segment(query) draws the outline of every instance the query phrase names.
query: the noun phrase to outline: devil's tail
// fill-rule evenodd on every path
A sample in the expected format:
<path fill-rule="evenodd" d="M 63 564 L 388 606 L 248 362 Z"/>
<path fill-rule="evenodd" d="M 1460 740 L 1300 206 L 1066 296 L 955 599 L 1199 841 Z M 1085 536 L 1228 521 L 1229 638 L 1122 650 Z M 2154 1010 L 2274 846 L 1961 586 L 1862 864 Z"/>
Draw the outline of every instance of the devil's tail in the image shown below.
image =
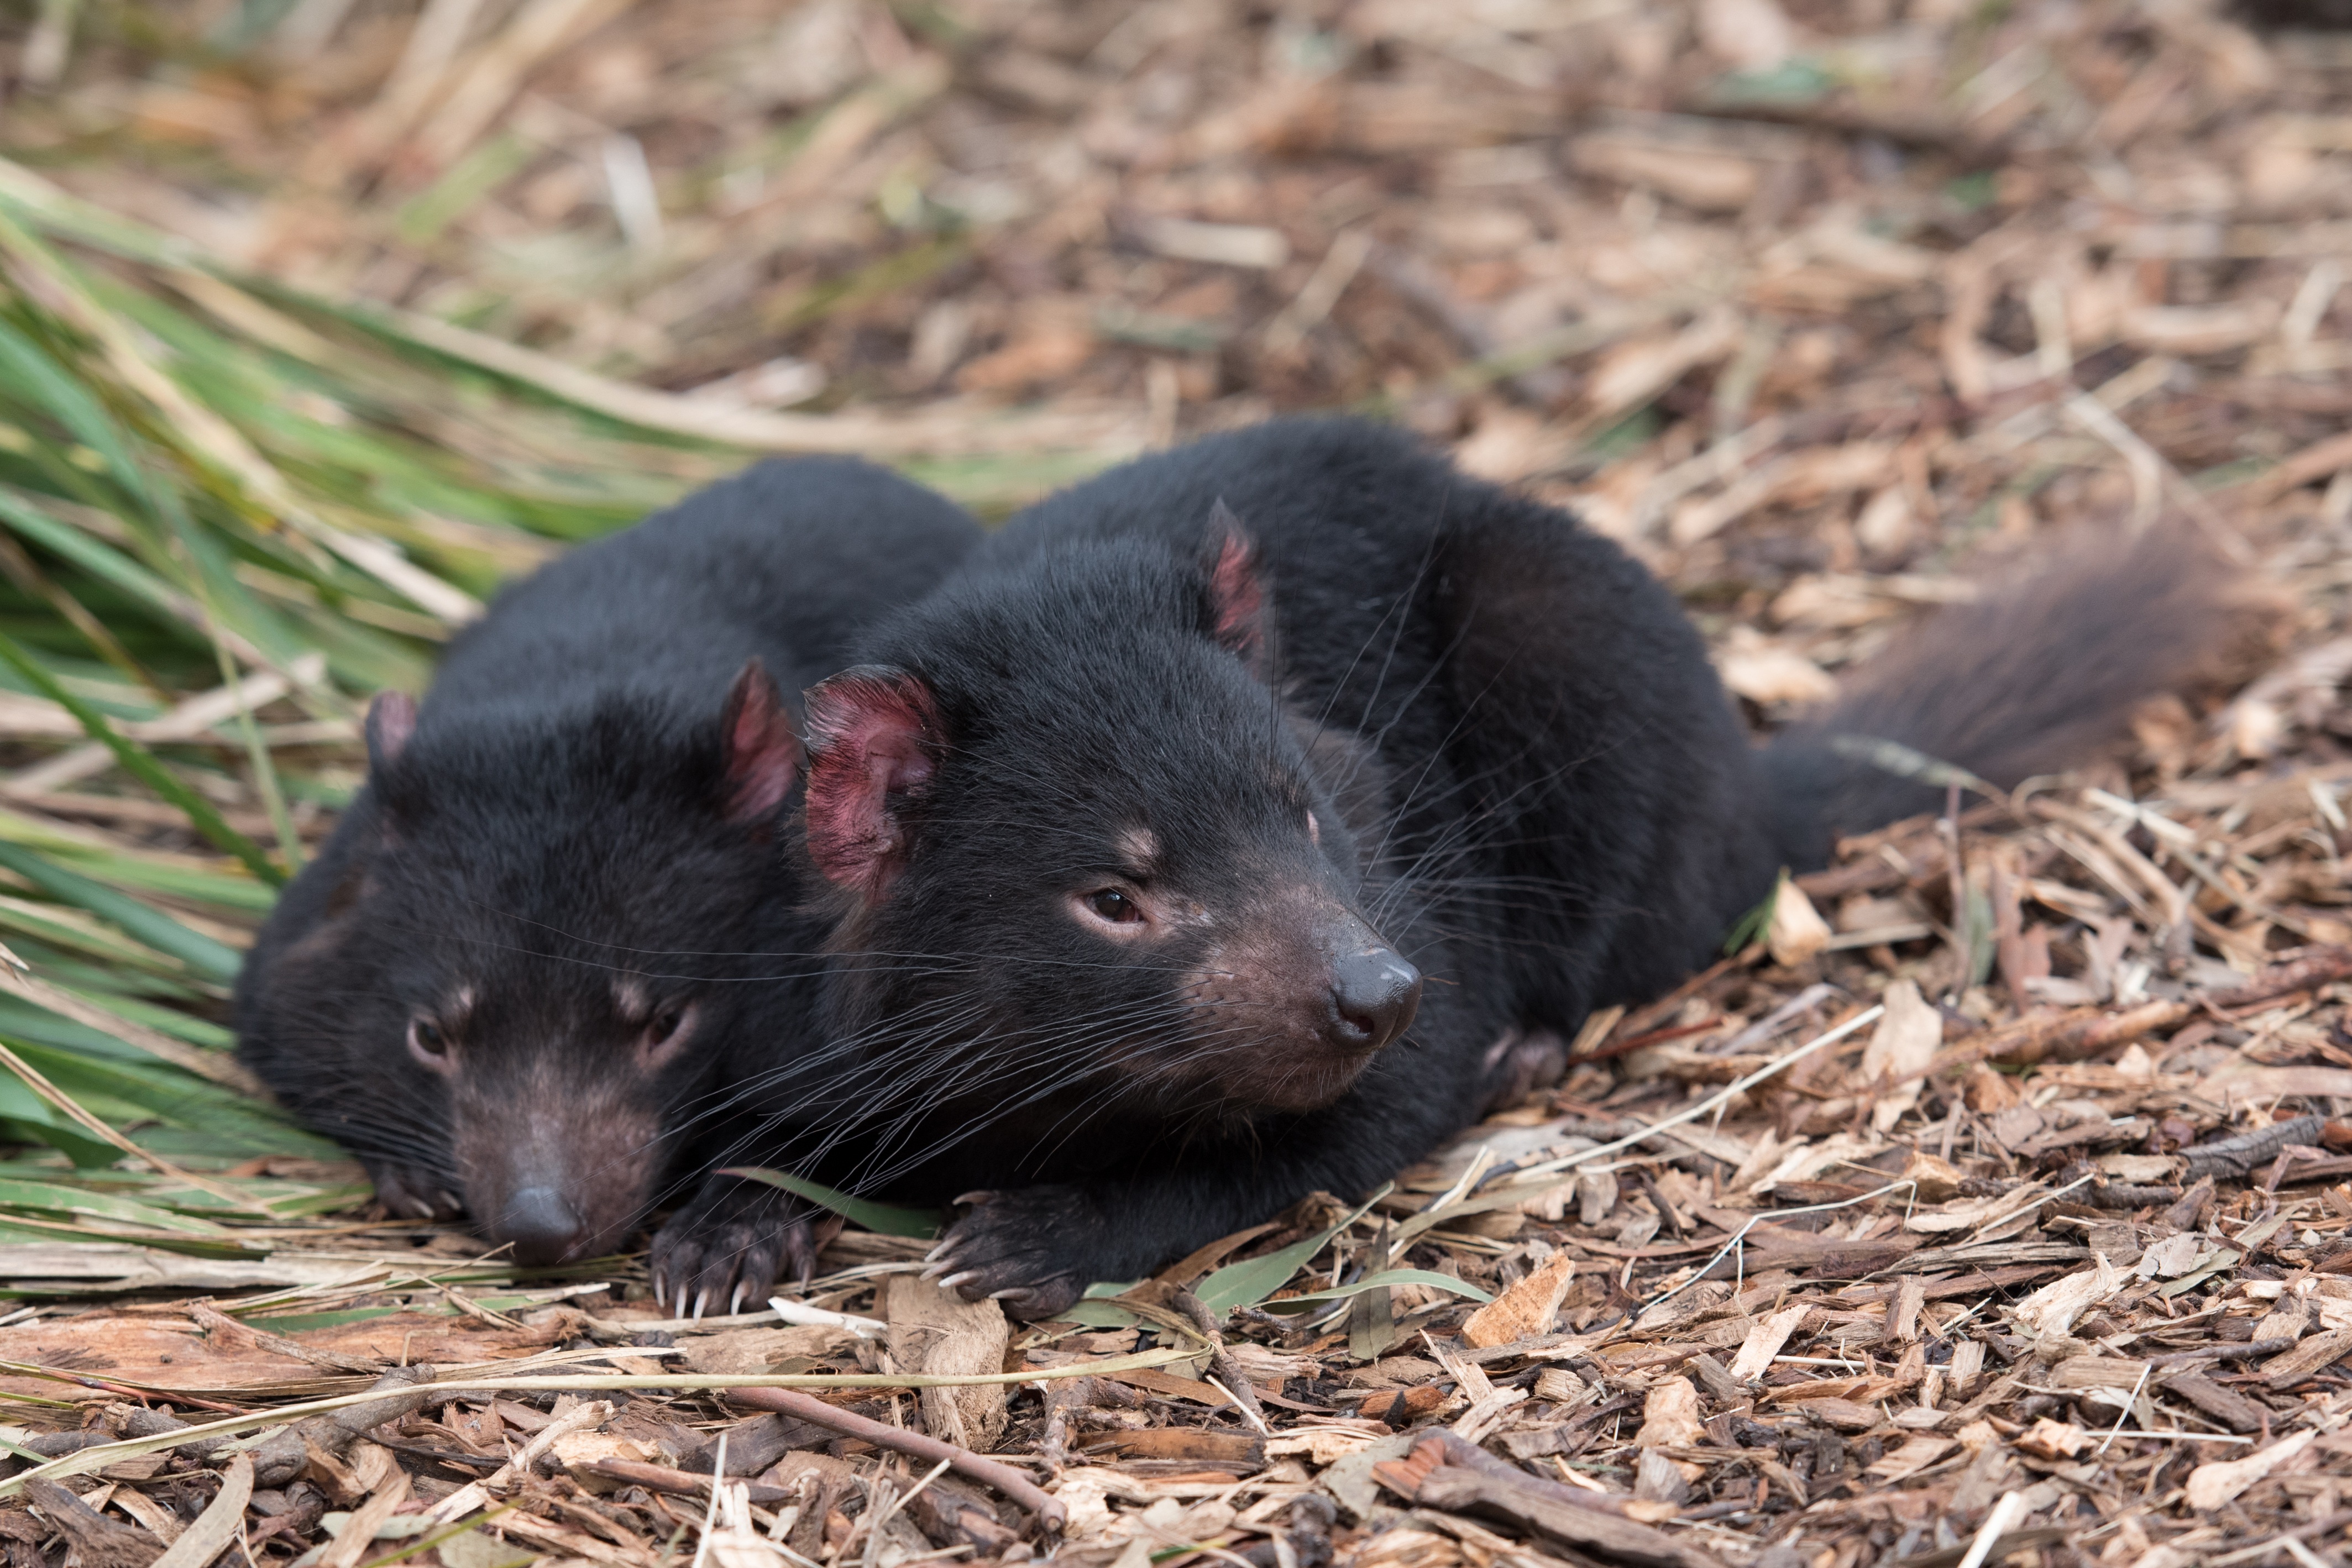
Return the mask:
<path fill-rule="evenodd" d="M 2164 527 L 2130 538 L 2115 529 L 2083 529 L 1987 584 L 1973 600 L 1937 610 L 1852 675 L 1828 707 L 1777 736 L 1763 758 L 1783 855 L 1799 870 L 1826 863 L 1836 836 L 1864 831 L 1940 805 L 1954 768 L 2006 789 L 2031 777 L 2083 764 L 2119 737 L 2139 702 L 2186 684 L 2211 664 L 2244 620 L 2242 576 L 2186 527 Z"/>

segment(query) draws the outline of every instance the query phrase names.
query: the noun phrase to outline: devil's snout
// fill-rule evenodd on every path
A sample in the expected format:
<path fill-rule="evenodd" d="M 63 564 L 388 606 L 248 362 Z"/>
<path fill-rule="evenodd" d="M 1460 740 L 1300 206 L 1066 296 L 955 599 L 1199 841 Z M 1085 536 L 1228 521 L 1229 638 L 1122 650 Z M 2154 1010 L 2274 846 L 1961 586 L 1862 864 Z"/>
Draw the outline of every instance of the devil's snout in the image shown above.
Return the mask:
<path fill-rule="evenodd" d="M 565 1260 L 582 1242 L 585 1227 L 576 1209 L 554 1186 L 535 1184 L 515 1191 L 491 1227 L 494 1239 L 512 1245 L 514 1260 L 526 1266 L 545 1266 Z"/>
<path fill-rule="evenodd" d="M 1344 952 L 1333 961 L 1325 1036 L 1335 1048 L 1353 1051 L 1373 1051 L 1389 1045 L 1409 1027 L 1416 1012 L 1423 981 L 1418 969 L 1392 949 L 1375 944 Z"/>

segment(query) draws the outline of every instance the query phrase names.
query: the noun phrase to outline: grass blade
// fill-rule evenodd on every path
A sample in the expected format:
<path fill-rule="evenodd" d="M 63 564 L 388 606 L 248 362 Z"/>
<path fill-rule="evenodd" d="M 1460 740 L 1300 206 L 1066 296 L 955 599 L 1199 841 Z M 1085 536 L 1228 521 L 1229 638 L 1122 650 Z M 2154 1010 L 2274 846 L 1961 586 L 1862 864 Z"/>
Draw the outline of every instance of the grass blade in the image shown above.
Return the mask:
<path fill-rule="evenodd" d="M 877 1233 L 921 1239 L 936 1239 L 943 1227 L 943 1217 L 935 1212 L 899 1207 L 846 1195 L 803 1177 L 759 1167 L 730 1167 L 716 1173 L 760 1182 L 787 1190 Z"/>
<path fill-rule="evenodd" d="M 184 812 L 199 833 L 246 865 L 262 882 L 273 887 L 283 884 L 286 876 L 254 842 L 229 826 L 219 811 L 166 769 L 146 748 L 124 737 L 101 713 L 62 685 L 16 641 L 0 632 L 0 661 L 4 661 L 47 696 L 68 709 L 93 739 L 109 747 L 123 768 Z"/>

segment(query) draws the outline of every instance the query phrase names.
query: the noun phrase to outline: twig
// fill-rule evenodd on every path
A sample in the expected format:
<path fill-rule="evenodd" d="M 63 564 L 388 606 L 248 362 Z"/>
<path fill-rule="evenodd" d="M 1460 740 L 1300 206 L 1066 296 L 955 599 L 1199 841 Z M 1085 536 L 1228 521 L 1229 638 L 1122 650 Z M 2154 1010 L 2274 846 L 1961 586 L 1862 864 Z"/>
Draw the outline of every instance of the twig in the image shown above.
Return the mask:
<path fill-rule="evenodd" d="M 1065 1505 L 1009 1468 L 942 1440 L 848 1413 L 808 1393 L 776 1387 L 743 1387 L 730 1393 L 731 1402 L 789 1415 L 910 1457 L 931 1461 L 949 1460 L 957 1470 L 995 1488 L 1035 1517 L 1045 1531 L 1058 1532 L 1068 1518 Z"/>
<path fill-rule="evenodd" d="M 1958 1568 L 1981 1568 L 1990 1556 L 1997 1542 L 2026 1511 L 2026 1501 L 2022 1492 L 2012 1490 L 2003 1494 L 1973 1539 L 1967 1553 L 1960 1561 Z"/>
<path fill-rule="evenodd" d="M 2217 1173 L 2236 1176 L 2246 1176 L 2258 1166 L 2280 1153 L 2285 1146 L 2314 1144 L 2320 1135 L 2326 1118 L 2314 1114 L 2275 1123 L 2248 1134 L 2205 1144 L 2190 1145 L 2178 1151 L 2193 1175 Z"/>
<path fill-rule="evenodd" d="M 2125 1422 L 2130 1418 L 2133 1409 L 2153 1369 L 2152 1365 L 2144 1364 L 2131 1393 L 2127 1398 L 2114 1427 L 2101 1444 L 2097 1453 L 2103 1456 L 2116 1438 L 2123 1431 Z"/>
<path fill-rule="evenodd" d="M 678 1495 L 700 1495 L 713 1485 L 713 1477 L 640 1461 L 612 1458 L 592 1460 L 584 1468 L 595 1473 L 649 1490 Z M 788 1501 L 794 1496 L 788 1490 L 765 1484 L 746 1482 L 750 1502 L 764 1506 Z"/>
<path fill-rule="evenodd" d="M 693 1563 L 695 1568 L 701 1568 L 708 1560 L 714 1536 L 719 1500 L 725 1479 L 725 1455 L 729 1434 L 723 1430 L 719 1435 L 714 1459 L 713 1479 L 709 1490 L 708 1506 Z"/>
<path fill-rule="evenodd" d="M 1582 1153 L 1526 1167 L 1517 1174 L 1521 1177 L 1572 1169 L 1635 1145 L 1670 1129 L 1702 1119 L 1722 1105 L 1816 1051 L 1844 1039 L 1884 1015 L 1884 1004 L 1875 1004 L 1811 1040 L 1727 1085 L 1722 1091 L 1636 1133 Z"/>
<path fill-rule="evenodd" d="M 1270 1433 L 1261 1405 L 1244 1370 L 1234 1361 L 1216 1325 L 1213 1312 L 1188 1290 L 1180 1289 L 1171 1293 L 1171 1303 L 1188 1318 L 1213 1348 L 1207 1380 L 1219 1388 L 1262 1434 Z"/>
<path fill-rule="evenodd" d="M 431 1386 L 504 1392 L 684 1391 L 950 1387 L 1031 1384 L 1161 1366 L 1198 1356 L 1199 1350 L 1171 1347 L 1059 1367 L 1029 1367 L 1017 1372 L 950 1375 L 620 1375 L 499 1376 L 494 1367 L 450 1368 L 426 1381 Z M 217 1436 L 228 1436 L 384 1399 L 379 1389 L 301 1402 L 268 1411 L 248 1411 L 161 1434 L 93 1446 L 16 1476 L 0 1478 L 0 1497 L 11 1496 L 31 1479 L 55 1479 L 85 1473 L 129 1458 Z M 44 1366 L 0 1362 L 0 1369 L 81 1384 L 139 1397 L 149 1396 Z M 178 1403 L 203 1403 L 174 1390 L 163 1391 Z"/>

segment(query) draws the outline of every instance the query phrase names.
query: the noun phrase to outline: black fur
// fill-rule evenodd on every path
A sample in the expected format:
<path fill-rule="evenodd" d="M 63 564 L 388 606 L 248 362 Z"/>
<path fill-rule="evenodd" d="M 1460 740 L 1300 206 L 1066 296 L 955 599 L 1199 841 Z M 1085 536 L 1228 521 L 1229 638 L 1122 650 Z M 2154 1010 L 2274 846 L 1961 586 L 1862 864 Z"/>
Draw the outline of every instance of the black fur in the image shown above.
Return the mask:
<path fill-rule="evenodd" d="M 980 539 L 975 523 L 940 497 L 852 459 L 813 459 L 761 465 L 512 586 L 452 647 L 402 747 L 404 698 L 378 699 L 371 777 L 316 862 L 296 879 L 259 936 L 236 988 L 241 1056 L 293 1109 L 362 1158 L 394 1208 L 447 1215 L 465 1207 L 488 1234 L 537 1260 L 609 1250 L 657 1201 L 735 1155 L 754 1114 L 737 1092 L 751 1068 L 809 1038 L 815 1015 L 811 956 L 821 936 L 778 853 L 800 761 L 788 715 L 772 707 L 763 730 L 753 691 L 750 754 L 721 732 L 731 685 L 751 658 L 792 692 L 840 664 L 853 635 L 887 609 L 930 587 Z M 762 1291 L 782 1267 L 813 1258 L 808 1228 L 774 1190 L 712 1176 L 660 1237 L 656 1261 L 683 1303 L 730 1286 Z M 418 1019 L 442 1034 L 447 1051 L 412 1053 L 408 1031 Z M 766 769 L 730 774 L 730 759 Z"/>
<path fill-rule="evenodd" d="M 1753 748 L 1679 606 L 1638 564 L 1563 513 L 1462 476 L 1400 434 L 1349 421 L 1283 421 L 1129 464 L 1020 515 L 944 586 L 863 640 L 859 680 L 810 710 L 852 740 L 814 758 L 810 838 L 836 888 L 827 1008 L 832 1049 L 801 1062 L 799 1159 L 837 1183 L 934 1203 L 981 1187 L 935 1256 L 957 1286 L 1034 1315 L 1061 1308 L 1090 1280 L 1129 1278 L 1315 1189 L 1361 1192 L 1474 1118 L 1530 1041 L 1569 1036 L 1593 1007 L 1650 997 L 1708 957 L 1782 865 L 1817 862 L 1830 830 L 1866 827 L 1911 800 L 1828 745 L 1854 725 L 1994 775 L 2110 726 L 2209 637 L 2212 598 L 2182 587 L 2173 624 L 2083 613 L 2102 585 L 2080 576 L 2052 586 L 1999 650 L 1971 644 L 1985 620 L 1950 622 L 1904 670 L 1934 674 L 1920 692 L 1883 684 L 1769 752 Z M 1281 946 L 1293 908 L 1338 922 L 1343 905 L 1423 971 L 1426 983 L 1412 1030 L 1368 1062 L 1269 1040 L 1247 1021 L 1321 982 L 1317 958 Z M 2073 654 L 2098 663 L 2093 713 L 2028 701 Z M 1096 888 L 1152 908 L 1146 933 L 1087 924 Z M 866 734 L 888 737 L 911 766 L 863 773 L 842 760 Z M 1222 501 L 1256 545 L 1250 571 L 1220 545 Z M 2179 587 L 2180 559 L 2143 573 Z"/>

